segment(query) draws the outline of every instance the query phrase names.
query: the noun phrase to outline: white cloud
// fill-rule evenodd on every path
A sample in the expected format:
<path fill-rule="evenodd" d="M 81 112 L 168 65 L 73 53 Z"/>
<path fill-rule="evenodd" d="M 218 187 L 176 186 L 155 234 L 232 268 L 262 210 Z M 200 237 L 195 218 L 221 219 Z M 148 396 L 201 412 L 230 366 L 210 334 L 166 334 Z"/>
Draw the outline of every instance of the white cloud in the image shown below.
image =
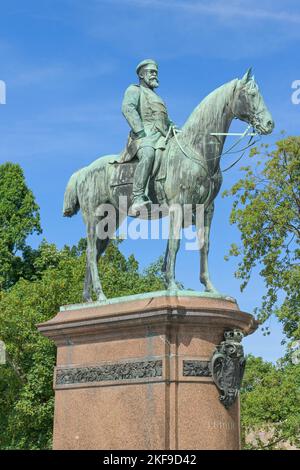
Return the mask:
<path fill-rule="evenodd" d="M 276 5 L 276 1 L 271 4 L 267 3 L 271 8 L 261 8 L 263 1 L 256 2 L 242 1 L 218 1 L 212 2 L 202 1 L 146 0 L 109 0 L 110 3 L 123 4 L 138 8 L 146 8 L 150 9 L 157 8 L 169 10 L 169 14 L 178 11 L 193 14 L 205 14 L 214 16 L 220 19 L 241 18 L 246 19 L 274 21 L 284 23 L 300 24 L 300 14 L 283 9 L 281 4 L 281 9 L 275 11 Z M 285 7 L 289 9 L 289 2 L 285 2 Z"/>
<path fill-rule="evenodd" d="M 282 54 L 287 49 L 293 47 L 300 37 L 300 6 L 293 0 L 287 0 L 283 6 L 280 1 L 256 0 L 211 1 L 173 0 L 93 0 L 84 11 L 85 19 L 82 24 L 85 33 L 101 44 L 132 58 L 154 56 L 160 61 L 167 61 L 189 56 L 224 59 L 232 61 Z"/>

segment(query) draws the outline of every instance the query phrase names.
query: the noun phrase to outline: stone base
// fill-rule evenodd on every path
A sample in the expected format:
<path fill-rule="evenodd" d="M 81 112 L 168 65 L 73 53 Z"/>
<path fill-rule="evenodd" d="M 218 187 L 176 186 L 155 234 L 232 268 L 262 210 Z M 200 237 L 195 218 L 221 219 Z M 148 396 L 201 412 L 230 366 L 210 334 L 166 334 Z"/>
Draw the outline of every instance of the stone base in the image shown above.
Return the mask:
<path fill-rule="evenodd" d="M 56 317 L 46 323 L 38 325 L 39 332 L 57 342 L 57 365 L 54 377 L 55 398 L 54 449 L 143 449 L 147 450 L 208 449 L 240 449 L 239 412 L 238 400 L 227 410 L 219 400 L 220 393 L 211 376 L 209 362 L 215 348 L 224 338 L 224 331 L 236 328 L 248 334 L 256 330 L 256 323 L 251 315 L 241 312 L 233 300 L 191 294 L 171 295 L 162 292 L 112 301 L 102 305 L 95 303 L 63 307 Z"/>

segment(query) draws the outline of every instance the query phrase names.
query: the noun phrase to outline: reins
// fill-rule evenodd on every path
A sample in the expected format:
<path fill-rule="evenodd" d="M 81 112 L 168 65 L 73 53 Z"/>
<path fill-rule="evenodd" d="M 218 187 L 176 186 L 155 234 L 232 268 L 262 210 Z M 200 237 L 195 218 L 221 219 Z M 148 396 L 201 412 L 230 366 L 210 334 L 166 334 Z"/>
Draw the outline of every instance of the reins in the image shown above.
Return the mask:
<path fill-rule="evenodd" d="M 225 136 L 232 135 L 240 135 L 240 138 L 228 149 L 217 157 L 212 158 L 205 160 L 208 161 L 215 160 L 216 158 L 220 158 L 225 155 L 228 155 L 233 153 L 242 152 L 241 156 L 234 162 L 221 172 L 226 172 L 234 166 L 241 160 L 245 153 L 247 149 L 248 149 L 258 142 L 258 139 L 252 142 L 253 138 L 258 133 L 248 133 L 249 129 L 253 126 L 248 125 L 246 129 L 242 134 L 226 133 L 217 133 L 203 134 L 208 135 L 216 136 L 221 135 Z M 178 146 L 182 152 L 187 158 L 201 166 L 207 174 L 207 176 L 211 178 L 211 176 L 208 171 L 202 163 L 199 158 L 196 158 L 188 154 L 183 148 L 178 139 L 177 134 L 181 132 L 170 125 L 166 138 L 166 142 L 169 137 L 171 132 L 172 132 L 176 142 Z M 236 147 L 248 134 L 250 136 L 247 146 L 241 149 L 232 152 L 232 149 Z"/>

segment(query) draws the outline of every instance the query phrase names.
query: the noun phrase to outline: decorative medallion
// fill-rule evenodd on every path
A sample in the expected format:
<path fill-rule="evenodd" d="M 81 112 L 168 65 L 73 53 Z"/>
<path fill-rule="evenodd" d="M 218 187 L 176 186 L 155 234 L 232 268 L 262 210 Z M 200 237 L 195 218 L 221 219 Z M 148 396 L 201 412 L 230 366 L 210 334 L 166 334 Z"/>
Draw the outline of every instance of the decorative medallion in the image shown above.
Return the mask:
<path fill-rule="evenodd" d="M 245 361 L 243 347 L 241 343 L 244 336 L 240 330 L 235 329 L 230 331 L 225 331 L 224 335 L 225 339 L 216 349 L 212 357 L 211 362 L 212 377 L 216 385 L 221 392 L 220 399 L 221 403 L 228 409 L 236 400 L 241 384 L 245 367 Z"/>

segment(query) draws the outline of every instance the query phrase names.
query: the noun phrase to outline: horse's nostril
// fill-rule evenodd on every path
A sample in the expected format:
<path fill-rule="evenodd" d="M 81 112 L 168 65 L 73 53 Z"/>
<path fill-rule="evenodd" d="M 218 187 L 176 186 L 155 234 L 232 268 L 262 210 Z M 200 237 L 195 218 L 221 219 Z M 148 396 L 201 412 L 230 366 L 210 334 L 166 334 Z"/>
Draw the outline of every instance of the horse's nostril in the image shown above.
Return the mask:
<path fill-rule="evenodd" d="M 271 121 L 270 119 L 267 123 L 267 125 L 269 128 L 273 128 L 274 127 L 272 119 Z"/>

